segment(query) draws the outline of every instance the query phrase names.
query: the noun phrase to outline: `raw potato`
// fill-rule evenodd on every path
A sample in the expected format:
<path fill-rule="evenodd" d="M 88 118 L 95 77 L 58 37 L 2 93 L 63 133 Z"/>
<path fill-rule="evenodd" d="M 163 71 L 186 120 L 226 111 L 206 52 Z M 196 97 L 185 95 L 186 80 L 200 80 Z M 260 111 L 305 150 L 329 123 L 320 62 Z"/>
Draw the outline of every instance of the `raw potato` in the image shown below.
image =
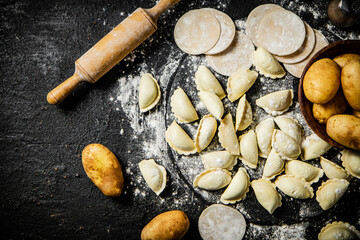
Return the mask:
<path fill-rule="evenodd" d="M 314 118 L 318 120 L 320 124 L 326 124 L 327 120 L 332 116 L 337 114 L 341 114 L 345 112 L 347 108 L 348 105 L 343 93 L 340 89 L 335 97 L 329 102 L 325 104 L 313 104 L 313 108 L 312 109 Z"/>
<path fill-rule="evenodd" d="M 324 58 L 319 60 L 312 64 L 306 73 L 303 80 L 303 86 L 305 95 L 308 100 L 314 103 L 320 104 L 324 104 L 330 101 L 335 96 L 338 91 L 340 84 L 340 67 L 332 60 L 328 58 Z"/>
<path fill-rule="evenodd" d="M 333 59 L 338 65 L 342 68 L 346 65 L 354 60 L 360 60 L 360 56 L 359 54 L 355 54 L 347 53 L 348 54 L 343 54 L 338 56 Z"/>
<path fill-rule="evenodd" d="M 328 119 L 326 127 L 326 131 L 329 136 L 334 140 L 339 143 L 347 147 L 351 148 L 355 150 L 360 150 L 360 118 L 356 117 L 352 115 L 344 114 L 339 114 L 332 117 Z"/>
<path fill-rule="evenodd" d="M 355 110 L 360 111 L 360 60 L 355 60 L 350 63 L 349 63 L 345 66 L 343 68 L 341 72 L 341 85 L 346 99 L 350 106 Z"/>
<path fill-rule="evenodd" d="M 124 181 L 121 166 L 118 160 L 114 154 L 110 150 L 104 146 L 100 144 L 88 144 L 84 149 L 82 153 L 82 161 L 84 169 L 87 175 L 100 190 L 103 194 L 107 196 L 116 197 L 120 195 L 123 189 L 123 185 Z"/>
<path fill-rule="evenodd" d="M 158 215 L 149 222 L 143 229 L 141 233 L 141 240 L 179 240 L 185 235 L 189 228 L 190 223 L 188 218 L 186 214 L 179 210 L 172 210 L 174 211 L 169 211 L 162 213 Z"/>

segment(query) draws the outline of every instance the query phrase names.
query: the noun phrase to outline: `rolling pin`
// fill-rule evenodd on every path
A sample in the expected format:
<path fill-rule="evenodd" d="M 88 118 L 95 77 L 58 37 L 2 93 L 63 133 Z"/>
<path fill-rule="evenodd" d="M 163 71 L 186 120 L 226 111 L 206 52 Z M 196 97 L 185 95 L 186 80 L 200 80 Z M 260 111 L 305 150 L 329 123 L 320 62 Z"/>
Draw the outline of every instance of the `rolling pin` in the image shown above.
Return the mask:
<path fill-rule="evenodd" d="M 130 16 L 125 19 L 83 55 L 75 62 L 75 72 L 72 76 L 48 93 L 47 100 L 50 104 L 57 104 L 63 101 L 76 87 L 82 81 L 94 83 L 144 41 L 153 33 L 156 31 L 158 17 L 164 12 L 175 4 L 181 0 L 160 0 L 153 8 L 149 9 L 137 8 Z"/>

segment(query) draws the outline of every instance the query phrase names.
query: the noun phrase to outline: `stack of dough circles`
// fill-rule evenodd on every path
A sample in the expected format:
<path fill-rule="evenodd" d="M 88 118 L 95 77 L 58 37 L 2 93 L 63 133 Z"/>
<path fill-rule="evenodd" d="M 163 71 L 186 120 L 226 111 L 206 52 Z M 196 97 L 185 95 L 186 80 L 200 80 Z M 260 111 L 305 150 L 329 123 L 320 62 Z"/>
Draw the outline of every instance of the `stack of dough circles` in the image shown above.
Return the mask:
<path fill-rule="evenodd" d="M 257 29 L 257 33 L 256 37 L 258 42 L 260 46 L 268 50 L 270 53 L 281 56 L 288 55 L 293 53 L 300 49 L 305 40 L 306 32 L 305 26 L 303 22 L 300 17 L 293 13 L 289 11 L 282 9 L 273 9 L 262 18 L 259 25 Z"/>
<path fill-rule="evenodd" d="M 234 73 L 240 68 L 247 69 L 251 68 L 252 62 L 252 55 L 255 50 L 255 48 L 252 42 L 248 36 L 240 31 L 236 31 L 235 38 L 232 44 L 226 50 L 221 53 L 214 55 L 206 55 L 206 59 L 211 68 L 220 74 L 227 76 L 231 76 Z"/>
<path fill-rule="evenodd" d="M 286 70 L 292 75 L 296 77 L 300 78 L 305 67 L 308 62 L 317 52 L 323 48 L 328 45 L 328 42 L 324 35 L 319 31 L 318 30 L 314 30 L 315 34 L 315 45 L 311 53 L 303 60 L 297 63 L 293 64 L 287 64 L 285 63 L 283 64 Z"/>

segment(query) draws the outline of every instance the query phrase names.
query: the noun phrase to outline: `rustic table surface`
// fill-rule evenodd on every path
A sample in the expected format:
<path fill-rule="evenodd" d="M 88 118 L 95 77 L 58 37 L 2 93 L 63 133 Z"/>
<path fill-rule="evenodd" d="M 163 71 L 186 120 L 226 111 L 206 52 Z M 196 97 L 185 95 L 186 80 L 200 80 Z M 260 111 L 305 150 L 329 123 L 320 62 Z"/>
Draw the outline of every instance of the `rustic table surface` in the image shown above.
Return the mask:
<path fill-rule="evenodd" d="M 116 1 L 112 0 L 92 0 L 82 1 L 60 0 L 56 1 L 2 0 L 0 10 L 1 55 L 0 120 L 0 167 L 1 195 L 0 202 L 2 239 L 139 239 L 142 228 L 156 215 L 165 211 L 177 209 L 182 210 L 189 216 L 191 226 L 184 239 L 201 239 L 197 227 L 198 217 L 207 206 L 218 201 L 222 191 L 211 193 L 192 188 L 191 180 L 201 169 L 199 155 L 181 159 L 169 148 L 164 139 L 164 131 L 174 118 L 169 109 L 169 99 L 176 86 L 182 86 L 189 91 L 190 98 L 198 103 L 193 75 L 199 65 L 204 63 L 204 56 L 190 56 L 182 52 L 175 44 L 172 33 L 177 20 L 188 10 L 205 7 L 216 8 L 228 14 L 235 22 L 238 29 L 243 31 L 246 18 L 250 11 L 260 4 L 275 3 L 297 14 L 314 28 L 319 29 L 330 42 L 342 39 L 360 39 L 360 25 L 347 29 L 340 29 L 330 24 L 326 14 L 328 1 L 296 0 L 253 1 L 231 0 L 212 1 L 200 0 L 183 0 L 161 16 L 158 22 L 159 30 L 95 84 L 82 84 L 60 105 L 54 106 L 47 104 L 46 95 L 51 89 L 73 74 L 75 61 L 94 44 L 138 7 L 151 8 L 157 0 Z M 347 221 L 360 229 L 359 180 L 353 179 L 347 192 L 339 202 L 328 211 L 322 211 L 314 199 L 298 201 L 283 195 L 283 206 L 270 215 L 256 202 L 254 193 L 251 189 L 246 199 L 233 206 L 243 214 L 248 224 L 245 239 L 316 239 L 321 228 L 330 221 Z M 94 142 L 104 144 L 118 157 L 124 173 L 125 185 L 123 194 L 117 198 L 104 197 L 86 175 L 81 162 L 81 151 L 87 145 Z M 140 114 L 137 105 L 137 88 L 141 73 L 150 72 L 158 79 L 163 95 L 157 107 L 148 113 Z M 166 190 L 158 197 L 148 188 L 141 176 L 137 163 L 151 157 L 166 167 L 169 177 Z M 272 89 L 292 87 L 296 95 L 298 79 L 288 75 L 283 80 L 271 81 Z M 256 95 L 265 83 L 261 79 L 248 94 L 253 107 Z M 326 156 L 339 163 L 339 149 L 332 149 Z M 291 110 L 300 122 L 305 124 L 298 109 L 299 104 L 294 104 Z M 226 78 L 217 74 L 222 85 L 226 87 Z M 190 133 L 196 130 L 196 124 L 189 128 Z M 258 176 L 258 172 L 251 172 L 251 178 Z M 321 184 L 317 182 L 315 189 Z"/>

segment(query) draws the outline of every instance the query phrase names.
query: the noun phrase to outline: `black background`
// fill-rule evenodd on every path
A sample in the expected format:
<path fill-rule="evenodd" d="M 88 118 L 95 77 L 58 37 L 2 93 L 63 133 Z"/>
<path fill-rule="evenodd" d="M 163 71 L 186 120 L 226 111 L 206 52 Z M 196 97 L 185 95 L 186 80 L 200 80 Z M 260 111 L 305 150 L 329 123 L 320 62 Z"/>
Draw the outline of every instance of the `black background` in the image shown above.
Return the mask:
<path fill-rule="evenodd" d="M 61 105 L 52 106 L 47 103 L 46 96 L 51 89 L 73 74 L 75 61 L 102 37 L 138 7 L 149 8 L 155 4 L 155 0 L 113 1 L 94 0 L 84 1 L 61 0 L 57 1 L 1 1 L 0 18 L 1 53 L 0 122 L 0 187 L 1 231 L 2 239 L 139 239 L 142 228 L 155 216 L 161 212 L 174 209 L 172 204 L 155 205 L 151 200 L 157 197 L 153 194 L 143 198 L 136 198 L 128 184 L 133 176 L 124 171 L 126 193 L 118 198 L 110 198 L 103 196 L 87 177 L 81 163 L 81 151 L 89 143 L 97 142 L 106 146 L 114 152 L 125 170 L 129 161 L 134 161 L 132 152 L 141 147 L 129 137 L 132 133 L 129 125 L 132 120 L 121 111 L 113 111 L 113 103 L 108 101 L 108 95 L 115 87 L 117 79 L 132 73 L 138 68 L 136 59 L 132 64 L 120 63 L 95 84 L 82 83 Z M 268 1 L 223 1 L 227 4 L 223 6 L 215 1 L 190 1 L 184 0 L 173 7 L 175 11 L 167 12 L 161 16 L 158 22 L 159 29 L 147 42 L 146 47 L 142 45 L 136 51 L 142 51 L 147 58 L 152 60 L 152 68 L 161 68 L 162 57 L 156 52 L 174 43 L 172 32 L 178 18 L 190 9 L 205 7 L 217 8 L 225 12 L 233 19 L 245 18 L 253 8 Z M 316 217 L 306 219 L 310 224 L 306 233 L 307 239 L 316 239 L 317 233 L 329 219 L 347 221 L 359 227 L 359 183 L 356 178 L 352 183 L 353 189 L 331 210 Z M 196 195 L 192 203 L 182 209 L 190 217 L 191 225 L 185 239 L 200 239 L 197 228 L 197 219 L 201 212 L 208 204 Z M 301 17 L 314 27 L 320 27 L 329 23 L 326 14 L 327 1 L 307 1 L 300 2 L 317 5 L 322 15 L 318 20 L 305 12 Z M 287 224 L 286 208 L 277 216 L 277 223 Z M 164 192 L 164 199 L 177 198 L 171 194 L 175 183 Z M 185 187 L 177 186 L 177 194 L 192 190 Z M 291 1 L 273 1 L 286 8 Z M 359 35 L 358 25 L 343 32 L 355 31 Z M 245 238 L 250 239 L 257 235 L 247 231 Z M 121 128 L 125 129 L 123 135 L 118 134 Z M 259 222 L 271 226 L 272 222 Z M 159 38 L 165 41 L 150 41 Z"/>

